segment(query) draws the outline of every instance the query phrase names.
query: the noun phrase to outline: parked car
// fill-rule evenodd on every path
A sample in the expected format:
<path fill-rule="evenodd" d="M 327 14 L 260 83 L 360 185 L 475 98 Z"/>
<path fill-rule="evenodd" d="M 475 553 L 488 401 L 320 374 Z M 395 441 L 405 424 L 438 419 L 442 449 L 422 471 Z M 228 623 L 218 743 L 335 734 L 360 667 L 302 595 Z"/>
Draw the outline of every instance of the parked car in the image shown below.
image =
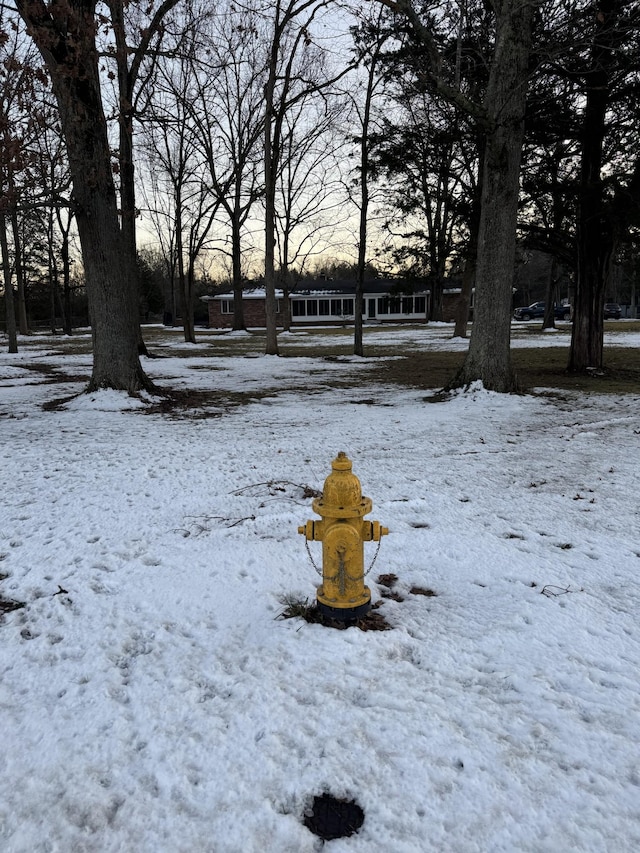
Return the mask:
<path fill-rule="evenodd" d="M 545 301 L 540 302 L 535 302 L 528 306 L 524 307 L 516 308 L 513 315 L 515 319 L 524 321 L 538 318 L 543 319 L 545 311 Z M 554 319 L 566 320 L 570 318 L 571 309 L 569 305 L 554 305 Z"/>
<path fill-rule="evenodd" d="M 604 304 L 604 319 L 620 319 L 622 313 L 620 305 L 617 303 L 610 302 Z"/>

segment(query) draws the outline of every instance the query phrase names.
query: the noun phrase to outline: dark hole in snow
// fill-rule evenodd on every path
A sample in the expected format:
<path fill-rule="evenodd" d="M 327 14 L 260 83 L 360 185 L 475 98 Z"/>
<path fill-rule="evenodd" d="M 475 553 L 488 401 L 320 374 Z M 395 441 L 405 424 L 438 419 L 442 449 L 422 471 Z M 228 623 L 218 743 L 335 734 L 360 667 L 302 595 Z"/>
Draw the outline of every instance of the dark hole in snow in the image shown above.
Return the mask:
<path fill-rule="evenodd" d="M 304 816 L 304 825 L 314 834 L 325 840 L 351 836 L 359 830 L 364 820 L 364 813 L 361 807 L 354 801 L 338 799 L 326 793 L 321 796 L 316 796 L 313 801 L 310 812 Z"/>

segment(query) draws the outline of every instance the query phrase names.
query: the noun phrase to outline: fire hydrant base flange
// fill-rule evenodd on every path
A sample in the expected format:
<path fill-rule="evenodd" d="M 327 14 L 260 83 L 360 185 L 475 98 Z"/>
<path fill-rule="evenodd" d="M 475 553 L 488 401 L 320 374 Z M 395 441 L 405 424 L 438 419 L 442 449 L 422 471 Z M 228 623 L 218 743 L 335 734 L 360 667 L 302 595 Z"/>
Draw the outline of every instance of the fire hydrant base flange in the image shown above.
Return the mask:
<path fill-rule="evenodd" d="M 325 618 L 347 624 L 353 624 L 368 614 L 371 609 L 372 605 L 370 600 L 364 604 L 351 608 L 336 608 L 324 604 L 318 599 L 316 602 L 317 611 Z"/>

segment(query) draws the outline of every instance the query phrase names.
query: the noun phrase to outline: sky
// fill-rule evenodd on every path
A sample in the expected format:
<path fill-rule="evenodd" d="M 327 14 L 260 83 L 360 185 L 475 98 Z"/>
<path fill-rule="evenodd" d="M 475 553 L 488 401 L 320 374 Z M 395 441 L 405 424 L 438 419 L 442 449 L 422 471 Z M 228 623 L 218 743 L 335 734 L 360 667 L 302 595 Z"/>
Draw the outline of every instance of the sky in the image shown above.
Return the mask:
<path fill-rule="evenodd" d="M 91 364 L 86 355 L 63 355 L 57 338 L 21 339 L 18 355 L 0 354 L 0 488 L 0 597 L 26 604 L 0 619 L 0 849 L 5 853 L 293 853 L 514 853 L 623 853 L 640 849 L 640 765 L 638 477 L 640 473 L 638 395 L 574 394 L 506 396 L 475 386 L 439 404 L 427 402 L 428 392 L 361 381 L 380 360 L 320 357 L 331 337 L 302 332 L 280 340 L 309 343 L 309 357 L 210 356 L 211 331 L 198 346 L 181 345 L 169 330 L 156 347 L 167 357 L 145 361 L 145 369 L 163 387 L 248 392 L 249 403 L 229 409 L 221 398 L 184 416 L 155 413 L 146 403 L 112 391 L 84 395 L 51 412 L 42 405 L 80 391 Z M 366 581 L 390 631 L 335 630 L 297 618 L 280 620 L 285 596 L 313 602 L 319 579 L 296 529 L 315 516 L 305 488 L 321 489 L 339 450 L 347 453 L 373 507 L 369 517 L 390 528 Z M 311 801 L 324 793 L 358 802 L 365 822 L 353 836 L 323 843 L 302 822 Z M 416 349 L 449 348 L 451 329 L 432 324 L 418 329 L 365 329 L 366 343 L 382 337 Z M 621 322 L 615 340 L 638 346 L 640 337 Z M 378 578 L 395 573 L 397 601 Z M 547 346 L 566 346 L 566 335 L 546 335 Z M 376 545 L 365 545 L 365 565 L 370 567 Z M 313 560 L 321 562 L 320 545 L 311 542 Z"/>

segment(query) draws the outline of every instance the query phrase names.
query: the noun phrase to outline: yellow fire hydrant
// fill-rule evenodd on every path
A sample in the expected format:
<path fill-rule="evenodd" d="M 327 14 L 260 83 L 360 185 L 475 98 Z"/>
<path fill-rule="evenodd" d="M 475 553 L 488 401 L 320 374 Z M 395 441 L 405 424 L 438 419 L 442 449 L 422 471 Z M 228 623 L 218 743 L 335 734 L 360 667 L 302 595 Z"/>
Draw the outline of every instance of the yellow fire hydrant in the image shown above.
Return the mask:
<path fill-rule="evenodd" d="M 380 541 L 382 536 L 388 534 L 388 529 L 376 521 L 365 521 L 364 516 L 372 510 L 372 500 L 362 496 L 360 480 L 352 473 L 352 461 L 341 451 L 332 463 L 332 472 L 325 480 L 322 496 L 313 500 L 312 508 L 323 519 L 319 521 L 310 520 L 298 528 L 298 532 L 305 535 L 307 541 L 323 541 L 322 583 L 317 592 L 317 608 L 325 616 L 343 622 L 354 622 L 366 614 L 371 608 L 371 591 L 364 583 L 364 541 Z"/>

